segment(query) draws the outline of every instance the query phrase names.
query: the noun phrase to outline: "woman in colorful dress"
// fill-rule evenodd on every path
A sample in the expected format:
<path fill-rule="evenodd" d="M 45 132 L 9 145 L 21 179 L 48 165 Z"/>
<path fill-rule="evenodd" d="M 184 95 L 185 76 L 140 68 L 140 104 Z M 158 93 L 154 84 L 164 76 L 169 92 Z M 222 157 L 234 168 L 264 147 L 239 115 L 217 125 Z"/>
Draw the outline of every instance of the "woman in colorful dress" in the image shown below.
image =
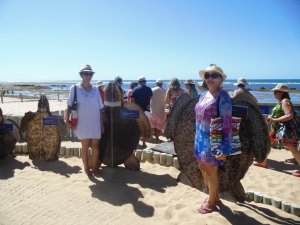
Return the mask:
<path fill-rule="evenodd" d="M 209 192 L 209 196 L 202 201 L 198 212 L 202 214 L 210 213 L 216 210 L 216 204 L 220 200 L 218 196 L 218 189 L 219 185 L 218 178 L 218 167 L 224 165 L 227 156 L 231 150 L 230 146 L 232 134 L 232 108 L 231 99 L 227 92 L 222 89 L 222 84 L 226 77 L 222 69 L 214 64 L 212 64 L 205 69 L 199 72 L 200 77 L 204 80 L 208 88 L 209 89 L 201 94 L 195 108 L 196 118 L 196 129 L 194 150 L 197 161 L 205 183 L 208 187 Z M 210 128 L 211 120 L 219 115 L 223 123 L 221 137 L 221 144 L 216 154 L 213 153 L 212 149 Z"/>
<path fill-rule="evenodd" d="M 77 108 L 78 117 L 78 121 L 77 125 L 72 127 L 68 119 L 66 121 L 67 127 L 74 129 L 78 138 L 81 142 L 82 148 L 82 159 L 85 173 L 89 176 L 93 174 L 98 177 L 99 173 L 99 143 L 101 135 L 104 131 L 103 120 L 101 116 L 101 110 L 104 106 L 100 96 L 99 91 L 97 87 L 91 84 L 92 77 L 95 72 L 92 69 L 90 65 L 84 65 L 79 72 L 81 79 L 82 79 L 80 84 L 72 85 L 67 102 L 67 111 L 66 118 L 70 118 L 71 109 L 74 99 L 75 88 L 76 86 L 78 109 Z M 89 165 L 88 153 L 91 146 L 92 152 L 91 169 Z"/>
<path fill-rule="evenodd" d="M 272 116 L 268 117 L 267 122 L 271 124 L 271 129 L 270 134 L 271 142 L 272 144 L 276 143 L 288 150 L 293 154 L 296 163 L 300 165 L 300 151 L 298 150 L 299 146 L 298 147 L 297 139 L 289 139 L 282 137 L 283 133 L 282 125 L 287 122 L 293 119 L 295 115 L 292 103 L 290 99 L 289 93 L 290 90 L 286 84 L 282 83 L 278 83 L 275 88 L 271 89 L 274 91 L 274 95 L 278 102 L 275 106 L 272 111 Z M 266 160 L 262 163 L 254 163 L 254 165 L 266 168 L 267 166 Z M 292 174 L 293 176 L 300 177 L 300 169 Z M 291 160 L 293 159 L 288 159 Z"/>

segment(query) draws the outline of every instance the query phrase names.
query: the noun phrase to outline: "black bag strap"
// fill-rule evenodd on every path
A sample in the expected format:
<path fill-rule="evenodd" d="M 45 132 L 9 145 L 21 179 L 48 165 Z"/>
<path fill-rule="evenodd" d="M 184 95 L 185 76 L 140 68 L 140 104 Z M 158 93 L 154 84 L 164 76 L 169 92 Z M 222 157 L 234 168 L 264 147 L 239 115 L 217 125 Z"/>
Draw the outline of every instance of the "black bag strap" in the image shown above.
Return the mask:
<path fill-rule="evenodd" d="M 74 87 L 74 96 L 73 103 L 71 108 L 73 108 L 71 109 L 76 111 L 77 109 L 77 89 L 75 84 Z"/>
<path fill-rule="evenodd" d="M 77 102 L 77 89 L 75 84 L 74 87 L 74 102 Z"/>

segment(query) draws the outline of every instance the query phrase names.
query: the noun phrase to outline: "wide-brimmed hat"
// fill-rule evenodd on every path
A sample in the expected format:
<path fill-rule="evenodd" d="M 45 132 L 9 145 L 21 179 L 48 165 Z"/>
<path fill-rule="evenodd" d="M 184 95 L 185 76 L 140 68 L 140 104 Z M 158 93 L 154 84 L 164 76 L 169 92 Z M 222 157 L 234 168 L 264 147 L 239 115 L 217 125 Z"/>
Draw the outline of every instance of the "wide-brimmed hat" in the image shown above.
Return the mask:
<path fill-rule="evenodd" d="M 143 76 L 142 76 L 138 78 L 138 82 L 141 82 L 146 81 L 146 78 Z"/>
<path fill-rule="evenodd" d="M 197 84 L 191 79 L 189 79 L 185 81 L 184 80 L 184 84 Z"/>
<path fill-rule="evenodd" d="M 290 90 L 288 87 L 288 85 L 284 83 L 279 83 L 275 86 L 276 87 L 270 90 L 275 91 L 289 92 Z"/>
<path fill-rule="evenodd" d="M 223 80 L 225 80 L 227 76 L 225 75 L 227 74 L 224 74 L 223 70 L 215 64 L 211 64 L 204 70 L 199 71 L 200 78 L 201 77 L 204 81 L 204 76 L 206 72 L 216 72 L 220 74 L 223 78 Z"/>
<path fill-rule="evenodd" d="M 105 86 L 105 85 L 103 81 L 97 81 L 96 85 L 99 87 L 101 87 Z"/>
<path fill-rule="evenodd" d="M 244 85 L 248 85 L 248 83 L 246 79 L 242 77 L 240 78 L 238 78 L 236 83 L 233 84 L 236 86 L 240 84 Z"/>
<path fill-rule="evenodd" d="M 87 64 L 86 64 L 82 66 L 79 72 L 79 74 L 86 72 L 94 74 L 96 72 L 94 71 L 93 71 L 91 66 Z"/>

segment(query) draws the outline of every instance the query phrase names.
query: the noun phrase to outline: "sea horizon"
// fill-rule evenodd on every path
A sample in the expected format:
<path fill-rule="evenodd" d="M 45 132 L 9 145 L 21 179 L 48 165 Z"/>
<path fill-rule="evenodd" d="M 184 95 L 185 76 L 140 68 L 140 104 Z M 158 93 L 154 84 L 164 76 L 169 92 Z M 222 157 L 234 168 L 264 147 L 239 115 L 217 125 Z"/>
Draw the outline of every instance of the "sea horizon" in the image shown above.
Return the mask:
<path fill-rule="evenodd" d="M 25 95 L 32 96 L 36 96 L 43 93 L 53 99 L 57 98 L 57 93 L 60 92 L 62 99 L 65 99 L 70 88 L 74 84 L 80 83 L 82 81 L 78 79 L 72 80 L 46 80 L 24 81 L 0 81 L 0 90 L 15 90 L 13 94 L 17 96 L 21 93 Z M 277 101 L 274 97 L 273 92 L 270 90 L 275 87 L 277 83 L 286 83 L 291 90 L 290 95 L 293 102 L 298 103 L 300 102 L 300 79 L 247 79 L 248 83 L 249 84 L 245 87 L 250 90 L 253 95 L 257 98 L 259 102 L 270 103 L 276 103 Z M 223 83 L 224 90 L 228 91 L 229 95 L 232 95 L 234 89 L 236 89 L 235 83 L 237 79 L 226 79 Z M 137 80 L 125 80 L 124 78 L 122 87 L 126 92 L 129 88 L 131 82 Z M 147 86 L 152 88 L 156 86 L 155 81 L 157 79 L 147 79 Z M 166 90 L 168 88 L 168 84 L 170 80 L 162 80 L 164 84 L 163 86 Z M 185 89 L 184 83 L 185 79 L 179 79 L 181 83 L 182 88 Z M 90 82 L 95 85 L 98 80 L 94 79 Z M 101 80 L 106 84 L 113 80 Z M 201 79 L 196 79 L 193 81 L 198 82 L 204 81 Z"/>

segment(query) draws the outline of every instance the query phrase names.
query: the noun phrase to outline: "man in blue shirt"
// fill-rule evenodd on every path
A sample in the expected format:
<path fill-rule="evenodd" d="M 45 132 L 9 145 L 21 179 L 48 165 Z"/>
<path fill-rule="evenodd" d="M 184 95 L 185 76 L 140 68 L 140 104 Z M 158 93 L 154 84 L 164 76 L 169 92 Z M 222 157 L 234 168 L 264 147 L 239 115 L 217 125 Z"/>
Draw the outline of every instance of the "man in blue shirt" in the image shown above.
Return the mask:
<path fill-rule="evenodd" d="M 144 77 L 140 77 L 138 80 L 139 86 L 133 89 L 131 96 L 132 100 L 132 102 L 134 102 L 142 107 L 144 111 L 150 111 L 150 101 L 153 95 L 152 90 L 150 87 L 146 86 L 146 78 Z"/>
<path fill-rule="evenodd" d="M 152 89 L 150 87 L 146 86 L 146 78 L 142 76 L 138 80 L 139 86 L 138 86 L 135 88 L 133 90 L 131 94 L 131 101 L 134 102 L 140 106 L 141 106 L 147 116 L 150 114 L 150 102 L 153 95 Z M 146 147 L 145 141 L 145 137 L 141 137 L 143 143 L 143 147 Z M 148 113 L 148 114 L 146 113 L 147 111 Z"/>

